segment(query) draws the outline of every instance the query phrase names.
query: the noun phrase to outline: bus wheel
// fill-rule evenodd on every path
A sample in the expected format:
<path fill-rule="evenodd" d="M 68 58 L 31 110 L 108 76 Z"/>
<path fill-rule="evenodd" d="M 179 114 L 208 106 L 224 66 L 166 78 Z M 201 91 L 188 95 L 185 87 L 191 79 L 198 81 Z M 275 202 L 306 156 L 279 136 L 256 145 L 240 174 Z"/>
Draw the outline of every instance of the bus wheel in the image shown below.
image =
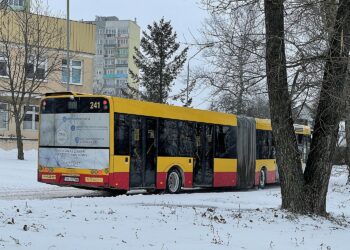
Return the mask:
<path fill-rule="evenodd" d="M 260 189 L 264 189 L 266 185 L 266 171 L 264 168 L 260 170 L 259 186 Z"/>
<path fill-rule="evenodd" d="M 171 193 L 172 194 L 179 193 L 181 189 L 181 184 L 182 182 L 181 175 L 177 169 L 173 169 L 168 173 L 167 182 L 167 192 Z"/>

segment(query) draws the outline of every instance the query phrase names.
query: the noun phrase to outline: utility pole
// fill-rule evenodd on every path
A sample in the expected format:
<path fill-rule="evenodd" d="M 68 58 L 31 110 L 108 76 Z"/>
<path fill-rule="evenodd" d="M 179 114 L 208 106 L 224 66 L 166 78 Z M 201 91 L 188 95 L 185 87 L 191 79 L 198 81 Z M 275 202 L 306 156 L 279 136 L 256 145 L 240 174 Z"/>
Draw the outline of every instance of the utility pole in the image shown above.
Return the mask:
<path fill-rule="evenodd" d="M 192 59 L 203 50 L 210 47 L 213 47 L 214 44 L 212 43 L 208 43 L 210 44 L 206 44 L 202 47 L 193 55 L 187 60 L 187 79 L 186 96 L 186 104 L 188 103 L 189 97 L 189 90 L 190 74 L 190 63 L 191 59 Z"/>
<path fill-rule="evenodd" d="M 67 92 L 71 91 L 70 90 L 70 56 L 70 25 L 69 10 L 70 12 L 69 4 L 70 6 L 69 0 L 67 0 L 67 60 L 66 58 L 67 64 Z"/>

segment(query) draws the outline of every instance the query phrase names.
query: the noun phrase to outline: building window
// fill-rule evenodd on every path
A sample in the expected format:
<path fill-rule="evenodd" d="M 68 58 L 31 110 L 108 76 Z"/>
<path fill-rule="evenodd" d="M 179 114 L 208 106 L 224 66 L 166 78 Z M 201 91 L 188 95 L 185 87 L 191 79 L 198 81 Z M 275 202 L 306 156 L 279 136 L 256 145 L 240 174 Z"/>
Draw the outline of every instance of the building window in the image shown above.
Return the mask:
<path fill-rule="evenodd" d="M 119 29 L 118 34 L 121 36 L 128 35 L 128 29 L 126 28 L 122 29 Z"/>
<path fill-rule="evenodd" d="M 118 49 L 118 54 L 116 54 L 120 57 L 125 57 L 123 58 L 128 57 L 128 49 Z"/>
<path fill-rule="evenodd" d="M 41 80 L 44 80 L 46 77 L 46 72 L 47 60 L 43 58 L 39 58 L 38 62 L 34 57 L 30 57 L 26 65 L 26 74 L 27 78 L 33 79 L 33 78 Z"/>
<path fill-rule="evenodd" d="M 37 106 L 25 106 L 24 109 L 25 114 L 23 124 L 23 129 L 33 130 L 37 130 L 38 129 L 39 113 L 39 107 Z"/>
<path fill-rule="evenodd" d="M 105 66 L 113 66 L 115 62 L 115 60 L 113 59 L 105 59 Z"/>
<path fill-rule="evenodd" d="M 2 56 L 0 56 L 0 76 L 7 76 L 8 74 L 8 67 L 6 58 Z"/>
<path fill-rule="evenodd" d="M 105 74 L 114 74 L 114 72 L 115 74 L 114 69 L 106 69 L 105 72 Z"/>
<path fill-rule="evenodd" d="M 128 74 L 128 68 L 117 68 L 117 72 L 115 73 L 120 74 Z"/>
<path fill-rule="evenodd" d="M 125 60 L 121 59 L 116 59 L 116 64 L 121 65 L 128 65 L 128 60 L 123 59 Z"/>
<path fill-rule="evenodd" d="M 115 87 L 115 80 L 113 79 L 108 79 L 104 81 L 104 87 Z"/>
<path fill-rule="evenodd" d="M 24 5 L 24 0 L 9 0 L 8 3 L 10 6 L 18 6 L 23 7 Z"/>
<path fill-rule="evenodd" d="M 4 103 L 0 103 L 0 130 L 4 130 L 8 129 L 8 104 Z"/>
<path fill-rule="evenodd" d="M 105 55 L 109 55 L 110 56 L 115 54 L 115 50 L 113 49 L 106 49 L 105 51 Z"/>
<path fill-rule="evenodd" d="M 119 39 L 118 42 L 119 47 L 120 46 L 124 46 L 128 44 L 128 39 L 126 38 L 122 39 Z"/>
<path fill-rule="evenodd" d="M 73 84 L 81 85 L 82 84 L 83 62 L 79 60 L 71 60 L 70 63 L 71 72 L 70 77 L 70 83 Z M 64 59 L 62 61 L 62 73 L 61 80 L 63 83 L 67 83 L 68 78 L 67 65 L 67 61 L 68 60 Z"/>

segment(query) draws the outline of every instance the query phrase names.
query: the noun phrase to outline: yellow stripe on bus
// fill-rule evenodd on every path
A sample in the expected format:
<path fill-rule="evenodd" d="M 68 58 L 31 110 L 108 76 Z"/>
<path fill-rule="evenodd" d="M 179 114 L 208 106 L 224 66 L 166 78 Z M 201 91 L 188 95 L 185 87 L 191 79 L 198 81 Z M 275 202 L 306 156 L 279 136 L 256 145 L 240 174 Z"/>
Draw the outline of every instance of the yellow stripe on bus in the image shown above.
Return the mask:
<path fill-rule="evenodd" d="M 218 158 L 214 158 L 214 173 L 225 172 L 237 172 L 237 159 L 228 159 Z"/>
<path fill-rule="evenodd" d="M 184 172 L 193 172 L 193 158 L 187 157 L 157 157 L 157 172 L 168 172 L 172 166 L 179 166 L 183 171 Z"/>
<path fill-rule="evenodd" d="M 256 160 L 256 172 L 260 171 L 262 167 L 264 167 L 268 170 L 266 171 L 273 171 L 277 170 L 276 167 L 276 160 L 274 159 L 265 159 L 263 160 Z"/>
<path fill-rule="evenodd" d="M 266 130 L 271 131 L 272 129 L 271 125 L 271 121 L 268 119 L 261 119 L 257 118 L 255 119 L 256 121 L 256 130 Z"/>
<path fill-rule="evenodd" d="M 132 114 L 145 116 L 166 118 L 173 119 L 190 121 L 201 122 L 226 125 L 237 126 L 237 119 L 236 115 L 217 112 L 204 110 L 198 110 L 190 108 L 181 107 L 154 103 L 135 100 L 126 99 L 122 98 L 113 98 L 114 104 L 114 112 Z"/>
<path fill-rule="evenodd" d="M 113 156 L 113 166 L 111 170 L 111 173 L 124 172 L 129 172 L 130 170 L 130 156 L 123 156 L 117 155 L 119 156 Z"/>

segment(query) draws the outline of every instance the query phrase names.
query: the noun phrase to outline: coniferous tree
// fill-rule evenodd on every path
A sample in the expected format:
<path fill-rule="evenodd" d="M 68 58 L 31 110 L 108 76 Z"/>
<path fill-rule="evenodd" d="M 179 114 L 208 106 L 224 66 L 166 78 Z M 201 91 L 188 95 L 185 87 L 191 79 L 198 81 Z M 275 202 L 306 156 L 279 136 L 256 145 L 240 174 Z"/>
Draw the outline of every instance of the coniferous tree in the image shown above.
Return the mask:
<path fill-rule="evenodd" d="M 173 32 L 173 28 L 170 23 L 170 21 L 165 21 L 163 17 L 159 22 L 160 23 L 155 22 L 151 25 L 146 26 L 149 32 L 143 31 L 143 37 L 140 44 L 141 50 L 135 48 L 136 53 L 133 57 L 135 64 L 140 70 L 140 74 L 136 74 L 130 70 L 129 72 L 134 82 L 140 85 L 140 90 L 130 86 L 131 94 L 139 96 L 141 99 L 159 103 L 166 103 L 174 80 L 181 70 L 186 60 L 188 48 L 186 48 L 178 52 L 180 45 L 176 40 L 177 36 L 176 32 Z"/>

